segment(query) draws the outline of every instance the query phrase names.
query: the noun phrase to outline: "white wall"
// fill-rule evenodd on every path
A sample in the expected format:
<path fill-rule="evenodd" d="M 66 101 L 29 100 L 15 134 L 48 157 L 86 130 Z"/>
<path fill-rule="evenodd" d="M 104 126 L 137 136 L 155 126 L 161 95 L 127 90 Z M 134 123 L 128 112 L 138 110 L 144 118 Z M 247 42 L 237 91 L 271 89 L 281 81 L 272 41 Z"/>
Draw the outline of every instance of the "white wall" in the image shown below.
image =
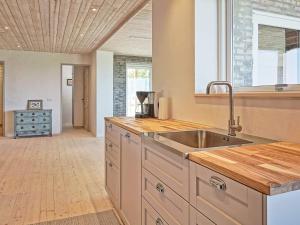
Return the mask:
<path fill-rule="evenodd" d="M 229 117 L 228 110 L 228 98 L 194 97 L 195 69 L 194 57 L 195 59 L 194 0 L 153 0 L 153 86 L 154 90 L 164 90 L 165 95 L 171 97 L 172 118 L 204 123 L 216 127 L 227 128 L 227 121 Z M 243 132 L 264 137 L 289 141 L 300 142 L 300 100 L 282 99 L 244 98 L 236 101 L 236 115 L 241 115 L 241 123 L 244 129 Z"/>
<path fill-rule="evenodd" d="M 90 55 L 92 55 L 91 64 L 91 77 L 90 82 L 91 86 L 90 113 L 90 127 L 91 131 L 95 136 L 99 137 L 103 137 L 105 132 L 104 125 L 104 117 L 108 117 L 113 115 L 113 54 L 112 52 L 97 50 Z"/>
<path fill-rule="evenodd" d="M 73 66 L 71 65 L 63 65 L 62 68 L 62 123 L 63 127 L 72 127 L 72 86 L 68 86 L 67 83 L 67 79 L 73 79 Z"/>
<path fill-rule="evenodd" d="M 56 134 L 61 132 L 61 64 L 90 64 L 90 55 L 66 54 L 42 53 L 34 52 L 14 51 L 0 50 L 0 61 L 4 61 L 5 65 L 5 119 L 6 127 L 5 125 L 6 136 L 12 136 L 13 132 L 13 117 L 12 110 L 26 109 L 26 104 L 28 99 L 44 99 L 44 109 L 53 109 L 53 133 Z"/>

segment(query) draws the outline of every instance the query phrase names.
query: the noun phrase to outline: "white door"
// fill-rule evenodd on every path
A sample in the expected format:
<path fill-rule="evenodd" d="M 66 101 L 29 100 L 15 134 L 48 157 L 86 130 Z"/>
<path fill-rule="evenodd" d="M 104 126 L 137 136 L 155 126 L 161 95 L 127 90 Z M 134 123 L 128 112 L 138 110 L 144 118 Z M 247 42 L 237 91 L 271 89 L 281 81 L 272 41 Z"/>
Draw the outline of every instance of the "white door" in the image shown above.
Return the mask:
<path fill-rule="evenodd" d="M 84 127 L 84 67 L 80 66 L 74 66 L 73 88 L 73 126 L 76 127 Z"/>
<path fill-rule="evenodd" d="M 85 67 L 84 70 L 84 126 L 86 130 L 89 130 L 89 67 Z"/>

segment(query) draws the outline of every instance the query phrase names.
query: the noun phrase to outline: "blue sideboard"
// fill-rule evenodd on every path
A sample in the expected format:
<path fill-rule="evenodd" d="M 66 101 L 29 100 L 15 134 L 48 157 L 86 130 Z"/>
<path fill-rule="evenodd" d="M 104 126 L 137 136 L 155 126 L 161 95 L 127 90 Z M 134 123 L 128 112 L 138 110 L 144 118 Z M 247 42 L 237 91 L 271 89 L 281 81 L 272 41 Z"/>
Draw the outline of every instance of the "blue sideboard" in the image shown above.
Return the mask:
<path fill-rule="evenodd" d="M 52 110 L 17 110 L 19 111 L 14 111 L 14 120 L 15 138 L 20 137 L 46 136 L 52 136 Z"/>

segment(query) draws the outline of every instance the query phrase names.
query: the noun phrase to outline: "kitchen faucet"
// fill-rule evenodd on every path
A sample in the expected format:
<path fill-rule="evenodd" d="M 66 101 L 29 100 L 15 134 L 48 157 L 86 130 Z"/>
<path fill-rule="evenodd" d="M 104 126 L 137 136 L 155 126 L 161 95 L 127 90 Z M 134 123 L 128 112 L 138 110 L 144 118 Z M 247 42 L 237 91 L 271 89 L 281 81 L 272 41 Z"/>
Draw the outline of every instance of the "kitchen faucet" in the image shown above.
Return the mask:
<path fill-rule="evenodd" d="M 237 124 L 235 123 L 234 114 L 234 104 L 233 93 L 233 89 L 231 83 L 226 81 L 211 81 L 207 86 L 206 93 L 209 95 L 211 91 L 211 87 L 217 85 L 222 86 L 224 85 L 228 87 L 229 91 L 229 98 L 230 114 L 230 118 L 228 122 L 228 135 L 232 136 L 236 136 L 236 132 L 240 132 L 242 130 L 242 126 L 240 126 L 240 118 L 238 115 L 237 120 Z"/>

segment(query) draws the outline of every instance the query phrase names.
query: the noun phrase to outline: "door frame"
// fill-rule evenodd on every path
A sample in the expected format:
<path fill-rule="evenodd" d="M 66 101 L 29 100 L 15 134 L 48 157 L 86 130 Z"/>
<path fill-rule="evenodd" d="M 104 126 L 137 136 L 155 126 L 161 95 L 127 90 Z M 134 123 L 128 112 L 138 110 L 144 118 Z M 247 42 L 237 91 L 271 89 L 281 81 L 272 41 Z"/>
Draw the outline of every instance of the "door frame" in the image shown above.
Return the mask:
<path fill-rule="evenodd" d="M 5 133 L 6 122 L 5 117 L 6 119 L 5 110 L 6 105 L 5 102 L 5 92 L 6 94 L 5 89 L 6 85 L 5 84 L 6 78 L 5 80 L 6 74 L 6 68 L 5 61 L 0 61 L 0 64 L 4 65 L 3 66 L 3 73 L 2 90 L 2 99 L 3 97 L 2 102 L 2 137 L 6 137 L 5 136 L 6 131 Z"/>
<path fill-rule="evenodd" d="M 62 113 L 63 109 L 62 100 L 62 87 L 63 83 L 62 78 L 62 70 L 63 66 L 73 66 L 73 68 L 76 66 L 81 66 L 88 67 L 89 69 L 89 77 L 90 75 L 90 71 L 91 71 L 90 69 L 91 65 L 87 64 L 79 64 L 65 63 L 61 63 L 60 66 L 60 133 L 62 133 L 63 129 Z M 73 113 L 73 100 L 72 102 L 72 115 Z M 74 75 L 74 70 L 73 69 L 72 80 Z M 72 91 L 72 97 L 73 95 L 73 89 Z"/>

